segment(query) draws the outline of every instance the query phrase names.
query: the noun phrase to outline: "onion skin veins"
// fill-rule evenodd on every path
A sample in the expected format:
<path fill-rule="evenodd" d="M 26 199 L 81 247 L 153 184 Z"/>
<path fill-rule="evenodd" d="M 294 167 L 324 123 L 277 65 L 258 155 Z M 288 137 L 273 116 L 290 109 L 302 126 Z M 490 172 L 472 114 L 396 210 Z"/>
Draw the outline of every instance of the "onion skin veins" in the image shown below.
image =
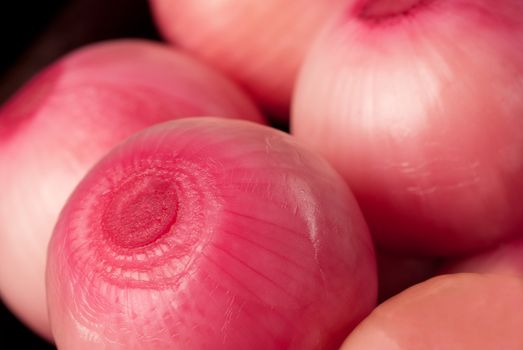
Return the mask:
<path fill-rule="evenodd" d="M 288 134 L 249 122 L 206 118 L 189 118 L 152 127 L 134 136 L 107 156 L 84 178 L 64 208 L 50 243 L 47 276 L 48 299 L 55 340 L 61 349 L 101 349 L 109 343 L 117 350 L 131 347 L 153 349 L 181 348 L 186 349 L 257 349 L 278 348 L 297 349 L 336 348 L 350 330 L 374 307 L 376 296 L 376 270 L 373 246 L 366 225 L 348 188 L 328 163 L 301 147 Z M 122 227 L 129 239 L 116 236 L 107 227 L 107 212 L 134 211 L 148 224 L 131 231 L 126 222 Z M 158 214 L 157 208 L 167 208 L 168 213 Z"/>
<path fill-rule="evenodd" d="M 376 298 L 376 269 L 373 247 L 366 225 L 348 188 L 328 163 L 301 147 L 287 134 L 248 122 L 205 118 L 189 118 L 152 127 L 134 136 L 103 159 L 83 180 L 62 212 L 49 247 L 47 283 L 52 324 L 58 347 L 65 349 L 97 349 L 112 344 L 111 349 L 137 348 L 230 349 L 262 349 L 275 348 L 298 349 L 335 349 L 352 328 L 372 309 Z M 118 207 L 119 203 L 130 203 L 148 225 L 146 235 L 143 227 L 133 231 L 125 223 L 123 230 L 129 239 L 114 236 L 104 225 L 108 208 Z M 171 208 L 156 221 L 157 211 L 152 211 L 154 218 L 143 214 L 149 206 Z M 169 190 L 154 195 L 148 205 L 142 205 L 142 194 L 149 198 L 155 192 L 151 185 Z M 140 189 L 119 191 L 137 184 Z M 124 204 L 118 210 L 127 210 Z"/>

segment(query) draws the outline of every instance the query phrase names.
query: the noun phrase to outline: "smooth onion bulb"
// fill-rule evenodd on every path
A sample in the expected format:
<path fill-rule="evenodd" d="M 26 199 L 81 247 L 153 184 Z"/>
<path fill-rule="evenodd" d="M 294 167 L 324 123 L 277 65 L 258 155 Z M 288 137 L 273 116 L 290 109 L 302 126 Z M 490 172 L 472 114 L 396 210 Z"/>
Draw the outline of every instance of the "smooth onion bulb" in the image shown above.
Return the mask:
<path fill-rule="evenodd" d="M 44 272 L 47 244 L 58 215 L 68 196 L 90 167 L 110 149 L 134 132 L 158 122 L 184 117 L 210 114 L 227 117 L 239 117 L 262 122 L 261 116 L 256 108 L 238 88 L 219 74 L 179 52 L 161 45 L 143 41 L 128 40 L 94 45 L 71 54 L 51 66 L 31 81 L 0 110 L 0 183 L 2 187 L 0 199 L 0 288 L 4 301 L 22 320 L 40 334 L 50 339 L 45 298 Z"/>
<path fill-rule="evenodd" d="M 275 116 L 287 121 L 290 102 L 295 79 L 299 68 L 312 40 L 316 34 L 346 0 L 212 0 L 151 0 L 152 8 L 159 28 L 166 39 L 189 50 L 233 77 L 244 86 Z"/>
<path fill-rule="evenodd" d="M 340 19 L 324 32 L 307 58 L 300 76 L 294 101 L 291 130 L 302 141 L 325 156 L 345 178 L 354 192 L 378 244 L 388 249 L 412 254 L 449 255 L 479 250 L 521 233 L 523 217 L 523 3 L 519 0 L 502 0 L 495 3 L 483 0 L 447 0 L 405 1 L 368 0 L 349 7 Z"/>
<path fill-rule="evenodd" d="M 299 146 L 290 135 L 249 122 L 207 118 L 192 118 L 158 125 L 137 134 L 113 151 L 92 169 L 76 189 L 63 210 L 50 243 L 47 273 L 48 302 L 55 341 L 60 349 L 257 349 L 336 349 L 348 333 L 374 307 L 376 295 L 376 276 L 373 246 L 365 223 L 348 187 L 327 162 Z"/>
<path fill-rule="evenodd" d="M 456 274 L 436 277 L 408 289 L 402 293 L 377 307 L 348 337 L 341 350 L 431 350 L 435 349 L 456 350 L 470 349 L 479 350 L 501 349 L 508 350 L 518 350 L 523 348 L 523 336 L 521 332 L 523 321 L 523 279 L 511 276 L 468 274 Z"/>

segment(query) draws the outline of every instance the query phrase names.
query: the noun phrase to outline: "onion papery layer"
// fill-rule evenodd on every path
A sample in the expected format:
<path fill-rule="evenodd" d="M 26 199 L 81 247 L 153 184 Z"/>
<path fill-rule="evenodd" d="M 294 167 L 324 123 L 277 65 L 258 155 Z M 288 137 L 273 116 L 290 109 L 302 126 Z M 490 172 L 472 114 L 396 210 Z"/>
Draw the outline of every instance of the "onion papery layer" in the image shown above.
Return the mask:
<path fill-rule="evenodd" d="M 357 16 L 354 11 L 347 12 L 322 35 L 306 60 L 297 85 L 291 127 L 292 133 L 313 149 L 325 156 L 344 177 L 356 196 L 378 245 L 390 251 L 416 255 L 449 256 L 481 250 L 521 233 L 523 218 L 523 55 L 523 2 L 513 0 L 503 0 L 493 5 L 485 0 L 426 1 L 409 16 L 392 16 L 398 20 L 378 22 Z"/>
<path fill-rule="evenodd" d="M 264 122 L 255 106 L 236 86 L 218 73 L 174 49 L 155 43 L 138 40 L 123 40 L 93 45 L 70 54 L 48 68 L 30 82 L 0 110 L 0 182 L 2 189 L 0 200 L 0 288 L 5 302 L 26 324 L 47 338 L 51 336 L 47 318 L 44 275 L 47 244 L 60 211 L 69 195 L 86 172 L 110 149 L 138 130 L 159 122 L 185 117 L 211 114 L 231 118 L 240 118 Z"/>
<path fill-rule="evenodd" d="M 327 163 L 295 143 L 291 136 L 272 129 L 247 122 L 200 118 L 161 124 L 136 135 L 105 158 L 84 179 L 69 200 L 61 215 L 49 247 L 47 282 L 51 319 L 56 343 L 63 349 L 115 349 L 141 348 L 168 349 L 261 349 L 278 348 L 299 349 L 336 348 L 350 331 L 374 306 L 376 295 L 376 276 L 374 254 L 369 234 L 358 207 L 346 185 Z M 107 217 L 114 212 L 114 201 L 122 203 L 117 210 L 131 216 L 131 210 L 147 224 L 133 231 L 122 221 L 122 231 L 107 230 Z M 149 204 L 134 205 L 142 200 L 142 196 L 150 197 Z M 161 207 L 164 213 L 144 212 Z M 149 227 L 154 234 L 142 235 Z"/>

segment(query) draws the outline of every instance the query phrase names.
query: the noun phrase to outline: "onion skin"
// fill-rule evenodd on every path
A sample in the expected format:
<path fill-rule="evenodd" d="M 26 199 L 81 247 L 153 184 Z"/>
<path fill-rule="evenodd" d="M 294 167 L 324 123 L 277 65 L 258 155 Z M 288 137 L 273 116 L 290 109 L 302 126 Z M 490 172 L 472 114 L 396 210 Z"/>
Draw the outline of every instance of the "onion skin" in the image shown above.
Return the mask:
<path fill-rule="evenodd" d="M 150 0 L 151 6 L 159 29 L 167 40 L 188 50 L 229 75 L 246 87 L 271 114 L 281 120 L 288 120 L 290 101 L 297 72 L 308 49 L 316 34 L 347 0 L 212 0 Z"/>
<path fill-rule="evenodd" d="M 356 202 L 342 179 L 325 161 L 299 146 L 289 134 L 248 122 L 207 118 L 191 118 L 158 125 L 137 134 L 113 151 L 91 170 L 74 192 L 62 212 L 49 246 L 47 277 L 48 300 L 54 336 L 59 349 L 337 349 L 346 335 L 375 305 L 376 277 L 374 252 L 369 233 Z M 106 220 L 119 211 L 134 214 L 149 224 L 132 231 L 125 222 L 120 233 Z M 166 210 L 159 215 L 159 206 Z"/>
<path fill-rule="evenodd" d="M 313 149 L 325 156 L 345 178 L 354 192 L 378 245 L 390 250 L 404 253 L 446 256 L 476 251 L 520 234 L 523 220 L 523 83 L 523 2 L 504 0 L 493 5 L 486 0 L 434 0 L 422 2 L 410 11 L 391 16 L 361 17 L 361 7 L 350 7 L 341 19 L 322 35 L 306 60 L 297 85 L 291 124 L 291 132 Z"/>
<path fill-rule="evenodd" d="M 49 340 L 51 335 L 47 319 L 44 275 L 47 244 L 58 215 L 68 196 L 81 178 L 106 152 L 134 132 L 158 122 L 184 117 L 210 114 L 227 117 L 241 117 L 255 121 L 264 122 L 253 103 L 230 82 L 219 74 L 170 48 L 149 42 L 129 40 L 94 45 L 73 53 L 48 68 L 30 82 L 0 110 L 0 154 L 2 194 L 0 198 L 0 288 L 4 301 L 31 328 Z"/>
<path fill-rule="evenodd" d="M 348 337 L 340 350 L 430 350 L 435 349 L 458 350 L 465 349 L 486 350 L 495 349 L 518 350 L 523 348 L 523 337 L 521 333 L 521 325 L 523 321 L 523 315 L 520 311 L 523 306 L 523 280 L 512 276 L 469 274 L 457 274 L 436 277 L 410 288 L 402 293 L 377 307 Z"/>

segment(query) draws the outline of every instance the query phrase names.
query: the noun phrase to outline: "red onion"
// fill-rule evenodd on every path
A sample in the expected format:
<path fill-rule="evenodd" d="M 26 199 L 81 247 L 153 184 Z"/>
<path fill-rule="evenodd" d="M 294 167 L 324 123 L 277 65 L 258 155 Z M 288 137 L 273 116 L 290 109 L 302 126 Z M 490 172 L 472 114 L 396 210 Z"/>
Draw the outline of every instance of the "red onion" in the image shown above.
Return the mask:
<path fill-rule="evenodd" d="M 348 7 L 341 18 L 323 34 L 306 60 L 298 82 L 291 129 L 297 137 L 328 158 L 342 174 L 353 190 L 378 244 L 388 249 L 415 254 L 448 255 L 479 250 L 521 233 L 523 218 L 523 3 L 519 0 L 502 0 L 495 3 L 485 0 L 413 0 L 394 2 L 382 0 L 365 0 Z"/>
<path fill-rule="evenodd" d="M 158 125 L 137 134 L 98 163 L 82 181 L 66 204 L 50 242 L 47 275 L 48 300 L 54 337 L 60 349 L 117 349 L 336 349 L 347 334 L 375 305 L 376 275 L 373 249 L 367 227 L 349 189 L 328 163 L 300 146 L 288 134 L 249 122 L 201 118 L 181 120 Z"/>

